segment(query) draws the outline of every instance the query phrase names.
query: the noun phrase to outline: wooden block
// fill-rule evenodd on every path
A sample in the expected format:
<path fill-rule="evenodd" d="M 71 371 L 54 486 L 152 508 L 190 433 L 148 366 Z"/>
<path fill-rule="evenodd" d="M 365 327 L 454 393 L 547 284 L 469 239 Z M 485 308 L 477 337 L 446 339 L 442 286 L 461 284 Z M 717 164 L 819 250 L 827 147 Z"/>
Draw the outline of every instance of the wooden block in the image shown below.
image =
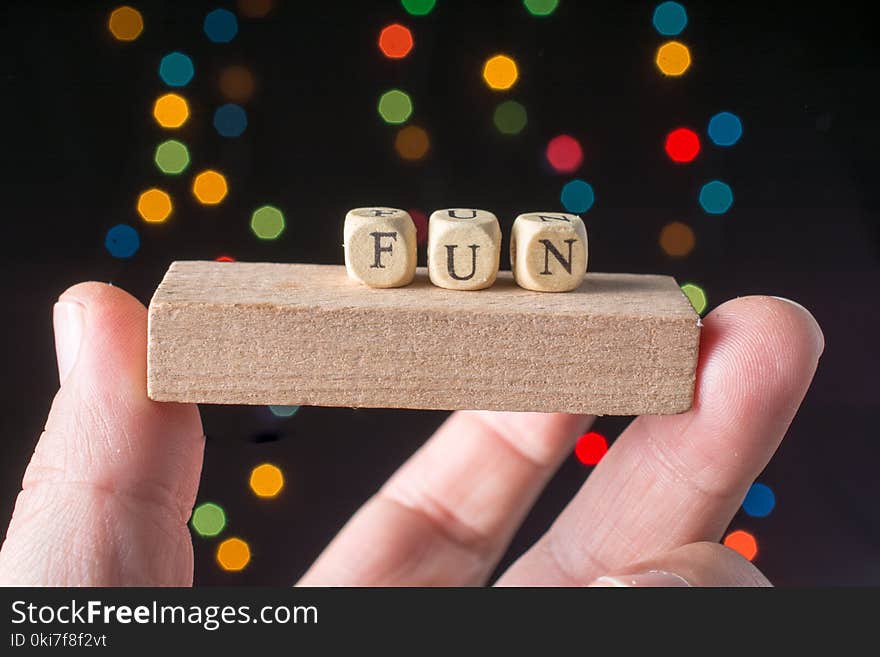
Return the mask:
<path fill-rule="evenodd" d="M 699 318 L 671 276 L 589 273 L 578 290 L 562 295 L 528 291 L 515 285 L 509 272 L 500 272 L 494 287 L 472 294 L 435 287 L 421 268 L 412 285 L 394 290 L 365 288 L 347 278 L 343 266 L 257 263 L 177 262 L 170 266 L 149 307 L 148 388 L 151 399 L 178 402 L 530 411 L 558 411 L 624 415 L 679 413 L 691 407 L 699 336 Z"/>
<path fill-rule="evenodd" d="M 383 207 L 356 208 L 348 212 L 344 224 L 344 249 L 346 270 L 350 278 L 371 287 L 380 288 L 407 286 L 413 279 L 417 263 L 417 243 L 416 228 L 409 214 L 405 210 Z"/>
<path fill-rule="evenodd" d="M 428 227 L 428 271 L 431 282 L 440 287 L 455 290 L 480 290 L 491 286 L 495 281 L 500 265 L 501 231 L 497 217 L 491 212 L 474 209 L 442 209 L 431 214 Z"/>
<path fill-rule="evenodd" d="M 571 291 L 580 287 L 587 268 L 588 248 L 586 229 L 581 218 L 573 214 L 553 212 L 534 212 L 519 215 L 514 221 L 510 245 L 511 267 L 517 284 L 529 290 L 555 292 Z"/>

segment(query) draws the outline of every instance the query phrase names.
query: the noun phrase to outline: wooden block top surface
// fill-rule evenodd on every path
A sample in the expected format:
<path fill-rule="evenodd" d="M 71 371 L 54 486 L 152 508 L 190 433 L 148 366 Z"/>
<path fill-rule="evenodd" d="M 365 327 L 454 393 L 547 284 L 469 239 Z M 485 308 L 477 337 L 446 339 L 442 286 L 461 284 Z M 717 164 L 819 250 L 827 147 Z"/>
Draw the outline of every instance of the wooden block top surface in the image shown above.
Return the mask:
<path fill-rule="evenodd" d="M 496 283 L 488 289 L 473 291 L 448 290 L 431 284 L 424 268 L 419 268 L 414 282 L 406 287 L 385 289 L 370 288 L 349 279 L 342 265 L 325 265 L 197 261 L 173 262 L 150 304 L 187 303 L 230 305 L 316 306 L 362 308 L 393 307 L 401 310 L 412 309 L 455 312 L 516 313 L 650 317 L 689 320 L 696 325 L 699 318 L 673 277 L 668 276 L 613 273 L 588 273 L 580 287 L 573 291 L 556 293 L 531 291 L 516 286 L 509 271 L 499 272 Z"/>

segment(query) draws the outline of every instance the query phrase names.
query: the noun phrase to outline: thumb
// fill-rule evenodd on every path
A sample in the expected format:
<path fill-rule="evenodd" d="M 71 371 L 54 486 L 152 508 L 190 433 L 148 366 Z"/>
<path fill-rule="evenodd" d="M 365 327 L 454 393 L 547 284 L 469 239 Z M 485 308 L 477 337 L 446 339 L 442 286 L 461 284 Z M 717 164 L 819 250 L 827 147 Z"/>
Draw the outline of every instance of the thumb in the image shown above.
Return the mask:
<path fill-rule="evenodd" d="M 56 303 L 53 315 L 61 385 L 25 476 L 0 556 L 0 582 L 7 584 L 78 585 L 191 585 L 193 562 L 191 539 L 186 524 L 195 499 L 200 475 L 204 439 L 197 406 L 149 401 L 146 391 L 147 312 L 143 305 L 121 289 L 98 283 L 82 283 L 67 290 Z"/>

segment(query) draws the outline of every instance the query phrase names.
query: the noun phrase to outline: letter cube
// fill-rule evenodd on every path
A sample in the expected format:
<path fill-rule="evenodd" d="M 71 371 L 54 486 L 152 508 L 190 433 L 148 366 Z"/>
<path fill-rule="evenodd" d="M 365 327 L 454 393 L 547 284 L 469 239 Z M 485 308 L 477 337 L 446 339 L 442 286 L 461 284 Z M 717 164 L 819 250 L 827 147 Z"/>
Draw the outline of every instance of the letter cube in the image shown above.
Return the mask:
<path fill-rule="evenodd" d="M 408 212 L 399 209 L 383 207 L 365 207 L 351 210 L 347 213 L 344 224 L 344 249 L 346 270 L 350 278 L 371 287 L 383 288 L 407 286 L 413 280 L 417 263 L 417 241 L 415 224 Z"/>
<path fill-rule="evenodd" d="M 489 287 L 494 283 L 499 269 L 501 238 L 501 231 L 498 220 L 494 214 L 485 210 L 469 209 L 442 209 L 431 214 L 428 227 L 428 270 L 431 283 L 443 288 L 458 290 L 477 290 Z"/>
<path fill-rule="evenodd" d="M 581 284 L 587 268 L 588 248 L 586 228 L 580 217 L 572 214 L 549 212 L 534 212 L 518 215 L 513 224 L 510 248 L 511 267 L 516 283 L 526 289 L 537 291 L 569 291 L 575 289 Z"/>

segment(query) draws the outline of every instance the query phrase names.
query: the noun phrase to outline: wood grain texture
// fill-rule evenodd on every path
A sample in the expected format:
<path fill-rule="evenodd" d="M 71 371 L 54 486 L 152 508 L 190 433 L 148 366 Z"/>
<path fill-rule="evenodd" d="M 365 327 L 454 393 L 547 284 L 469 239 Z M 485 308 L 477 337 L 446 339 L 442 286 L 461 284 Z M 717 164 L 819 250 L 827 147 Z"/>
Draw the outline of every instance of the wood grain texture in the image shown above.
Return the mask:
<path fill-rule="evenodd" d="M 620 415 L 679 413 L 691 407 L 699 338 L 699 318 L 672 277 L 665 276 L 588 273 L 580 288 L 568 293 L 533 292 L 516 286 L 509 272 L 500 272 L 494 287 L 479 291 L 454 291 L 433 286 L 422 268 L 410 286 L 392 289 L 369 289 L 348 278 L 344 266 L 194 261 L 173 263 L 151 301 L 149 312 L 148 391 L 153 400 L 207 403 L 575 412 Z"/>

